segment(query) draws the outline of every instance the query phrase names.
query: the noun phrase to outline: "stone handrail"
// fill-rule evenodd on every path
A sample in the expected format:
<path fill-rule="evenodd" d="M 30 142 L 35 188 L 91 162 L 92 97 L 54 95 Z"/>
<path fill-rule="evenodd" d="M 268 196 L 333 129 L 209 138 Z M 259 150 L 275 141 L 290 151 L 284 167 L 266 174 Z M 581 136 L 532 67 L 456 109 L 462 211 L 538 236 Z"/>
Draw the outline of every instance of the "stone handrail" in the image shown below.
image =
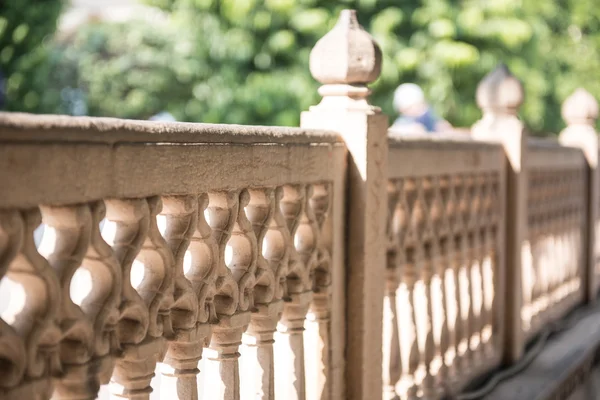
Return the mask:
<path fill-rule="evenodd" d="M 160 363 L 163 398 L 193 399 L 202 391 L 205 399 L 274 398 L 275 390 L 289 398 L 317 398 L 331 389 L 330 369 L 341 362 L 341 351 L 332 351 L 329 341 L 343 342 L 343 332 L 330 329 L 343 314 L 336 299 L 343 295 L 343 223 L 343 189 L 346 149 L 337 134 L 318 130 L 145 122 L 104 119 L 2 114 L 0 118 L 0 180 L 4 189 L 0 201 L 0 270 L 3 288 L 0 327 L 1 390 L 7 398 L 94 398 L 101 384 L 109 384 L 111 395 L 120 398 L 148 398 L 156 364 Z M 204 351 L 204 384 L 197 388 L 198 363 Z M 38 246 L 33 239 L 40 223 L 44 232 Z M 241 352 L 244 363 L 237 363 Z"/>

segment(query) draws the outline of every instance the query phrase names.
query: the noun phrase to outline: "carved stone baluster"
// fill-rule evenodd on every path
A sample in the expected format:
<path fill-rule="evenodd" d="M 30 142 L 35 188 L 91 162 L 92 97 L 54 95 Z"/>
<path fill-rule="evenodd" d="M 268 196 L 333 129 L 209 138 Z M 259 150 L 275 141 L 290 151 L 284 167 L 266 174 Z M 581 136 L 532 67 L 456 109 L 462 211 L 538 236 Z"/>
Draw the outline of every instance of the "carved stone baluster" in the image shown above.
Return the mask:
<path fill-rule="evenodd" d="M 209 347 L 205 350 L 207 354 L 204 399 L 240 400 L 239 355 L 238 349 L 243 335 L 250 321 L 250 309 L 253 304 L 253 292 L 256 276 L 256 266 L 258 253 L 256 239 L 251 225 L 246 216 L 244 208 L 249 204 L 250 196 L 247 190 L 242 191 L 209 193 L 208 221 L 219 247 L 219 267 L 217 271 L 216 294 L 215 300 L 219 323 L 213 326 L 213 332 Z"/>
<path fill-rule="evenodd" d="M 263 256 L 268 263 L 275 276 L 276 283 L 274 294 L 274 299 L 283 299 L 286 292 L 286 278 L 288 271 L 289 255 L 291 239 L 286 220 L 281 211 L 281 203 L 284 195 L 284 191 L 283 187 L 279 187 L 275 190 L 274 197 L 275 205 L 268 229 L 265 235 L 263 246 Z"/>
<path fill-rule="evenodd" d="M 71 288 L 71 300 L 80 307 L 91 322 L 94 332 L 93 358 L 90 363 L 91 385 L 108 384 L 114 367 L 115 357 L 119 349 L 119 343 L 117 335 L 117 326 L 119 319 L 119 307 L 121 300 L 122 283 L 121 268 L 112 249 L 102 238 L 99 225 L 106 215 L 106 209 L 102 200 L 89 204 L 91 218 L 90 227 L 90 241 L 84 259 L 72 279 Z"/>
<path fill-rule="evenodd" d="M 553 229 L 548 224 L 547 216 L 552 212 L 554 200 L 552 192 L 553 184 L 547 179 L 554 179 L 543 171 L 535 170 L 531 174 L 528 204 L 529 226 L 530 262 L 524 264 L 523 278 L 524 304 L 524 315 L 533 328 L 539 326 L 543 310 L 541 305 L 551 297 L 547 287 L 553 268 L 548 268 L 548 264 L 556 261 L 554 256 L 550 252 L 554 251 L 554 246 L 548 244 L 556 238 L 548 232 L 547 227 Z"/>
<path fill-rule="evenodd" d="M 400 343 L 396 305 L 396 293 L 399 283 L 397 256 L 398 253 L 388 248 L 388 263 L 386 281 L 386 291 L 384 299 L 383 343 L 384 344 L 383 363 L 383 400 L 390 400 L 397 399 L 396 386 L 400 379 L 401 374 Z"/>
<path fill-rule="evenodd" d="M 305 400 L 305 380 L 304 341 L 303 337 L 305 320 L 312 298 L 310 275 L 311 264 L 307 266 L 304 262 L 312 262 L 316 259 L 314 230 L 305 212 L 306 201 L 306 188 L 302 186 L 291 186 L 284 186 L 284 194 L 280 204 L 280 209 L 286 220 L 291 240 L 289 244 L 289 259 L 287 281 L 287 293 L 281 320 L 278 325 L 278 333 L 276 337 L 276 363 L 279 367 L 276 371 L 276 392 L 281 394 L 284 398 L 292 400 Z"/>
<path fill-rule="evenodd" d="M 454 261 L 454 255 L 451 246 L 451 237 L 446 237 L 440 241 L 440 260 L 437 267 L 437 272 L 441 279 L 440 292 L 442 299 L 442 306 L 438 311 L 443 314 L 442 329 L 440 343 L 440 350 L 441 364 L 439 373 L 440 379 L 448 388 L 454 381 L 456 372 L 454 362 L 456 355 L 455 343 L 456 339 L 455 331 L 456 309 L 454 287 L 455 283 L 452 266 Z"/>
<path fill-rule="evenodd" d="M 61 286 L 55 273 L 45 259 L 38 253 L 34 241 L 34 231 L 41 222 L 39 210 L 35 209 L 16 212 L 2 211 L 0 219 L 0 230 L 5 238 L 0 263 L 0 271 L 6 271 L 1 283 L 5 288 L 5 295 L 15 299 L 6 306 L 0 316 L 16 333 L 24 345 L 26 361 L 21 363 L 23 346 L 11 339 L 10 335 L 1 339 L 15 344 L 15 348 L 8 350 L 2 349 L 2 354 L 8 353 L 7 362 L 0 368 L 9 370 L 8 381 L 3 380 L 2 386 L 13 387 L 6 396 L 9 399 L 40 398 L 50 398 L 52 391 L 52 377 L 60 375 L 62 366 L 60 362 L 59 345 L 62 334 L 59 326 Z M 19 363 L 11 365 L 11 361 Z"/>
<path fill-rule="evenodd" d="M 447 208 L 449 200 L 450 190 L 448 177 L 442 176 L 434 179 L 434 201 L 431 210 L 433 216 L 435 239 L 438 246 L 439 258 L 435 266 L 435 271 L 437 284 L 435 290 L 438 306 L 434 306 L 434 312 L 436 316 L 436 320 L 439 327 L 435 329 L 438 334 L 440 366 L 439 372 L 439 380 L 447 386 L 451 382 L 450 369 L 451 362 L 447 364 L 447 356 L 451 355 L 450 346 L 451 335 L 449 325 L 449 308 L 448 304 L 452 301 L 448 298 L 447 287 L 452 281 L 449 275 L 451 272 L 451 260 L 449 254 L 449 248 L 448 244 L 451 231 L 450 221 L 447 212 Z"/>
<path fill-rule="evenodd" d="M 439 359 L 439 348 L 436 344 L 434 332 L 434 328 L 433 311 L 434 305 L 432 289 L 432 281 L 435 265 L 439 260 L 439 252 L 437 244 L 430 242 L 424 242 L 421 248 L 417 247 L 420 260 L 422 261 L 419 263 L 420 277 L 422 279 L 423 291 L 425 302 L 420 304 L 424 305 L 426 310 L 418 310 L 426 316 L 421 324 L 419 333 L 422 337 L 423 371 L 424 376 L 421 385 L 424 399 L 436 399 L 440 397 L 441 392 L 438 386 L 437 374 L 440 366 L 435 364 Z"/>
<path fill-rule="evenodd" d="M 331 232 L 332 225 L 327 219 L 329 214 L 330 194 L 330 186 L 326 183 L 312 185 L 312 196 L 308 197 L 308 208 L 315 217 L 317 232 L 317 258 L 311 272 L 313 284 L 313 299 L 311 303 L 305 324 L 307 330 L 305 337 L 306 349 L 305 353 L 307 392 L 307 399 L 329 400 L 331 396 L 330 391 L 331 367 L 330 363 L 331 341 L 330 333 L 331 309 L 330 293 L 331 279 L 331 260 L 330 253 L 332 237 Z"/>
<path fill-rule="evenodd" d="M 206 262 L 210 265 L 211 257 L 204 254 L 195 254 L 195 245 L 187 250 L 197 231 L 199 217 L 198 204 L 198 196 L 170 196 L 162 198 L 163 208 L 160 217 L 164 219 L 164 231 L 163 235 L 174 257 L 174 283 L 173 304 L 171 310 L 173 333 L 172 340 L 169 344 L 161 369 L 162 378 L 161 383 L 161 397 L 166 398 L 193 400 L 198 399 L 197 376 L 199 372 L 198 364 L 202 356 L 202 351 L 210 331 L 210 327 L 205 320 L 202 324 L 198 319 L 199 308 L 203 306 L 198 299 L 196 294 L 202 291 L 197 279 L 187 281 L 186 275 L 196 276 L 200 274 L 200 282 L 206 273 Z M 197 260 L 204 256 L 207 260 Z"/>
<path fill-rule="evenodd" d="M 419 380 L 418 374 L 421 361 L 421 353 L 419 348 L 417 326 L 417 313 L 415 307 L 415 285 L 418 279 L 418 273 L 416 266 L 415 246 L 419 236 L 418 224 L 413 222 L 422 218 L 422 210 L 416 207 L 417 195 L 417 182 L 413 179 L 405 179 L 402 184 L 399 201 L 406 212 L 406 220 L 394 227 L 394 233 L 401 249 L 399 253 L 400 286 L 396 293 L 396 305 L 398 312 L 398 325 L 400 340 L 401 363 L 402 367 L 400 379 L 396 387 L 396 391 L 402 400 L 417 399 Z"/>
<path fill-rule="evenodd" d="M 26 367 L 27 358 L 24 338 L 20 337 L 10 325 L 0 318 L 0 360 L 3 360 L 0 364 L 0 393 L 4 390 L 8 399 L 13 398 L 11 389 L 17 389 L 22 382 Z M 19 253 L 23 240 L 23 222 L 19 211 L 4 211 L 0 212 L 0 297 L 4 299 L 9 298 L 10 284 L 10 277 L 4 277 L 7 273 L 12 262 Z M 4 318 L 6 303 L 0 310 L 0 314 Z M 33 397 L 33 393 L 27 393 L 27 397 Z"/>
<path fill-rule="evenodd" d="M 470 205 L 469 209 L 468 224 L 470 234 L 469 237 L 469 251 L 470 259 L 468 276 L 469 284 L 470 309 L 469 328 L 469 347 L 471 351 L 472 361 L 473 365 L 475 366 L 481 363 L 481 356 L 480 352 L 481 340 L 481 312 L 483 304 L 481 277 L 482 246 L 481 227 L 481 216 L 482 202 L 480 188 L 480 183 L 475 175 L 471 175 L 468 179 L 468 202 Z"/>
<path fill-rule="evenodd" d="M 436 346 L 436 365 L 439 382 L 446 381 L 448 373 L 445 361 L 445 357 L 448 350 L 448 338 L 449 334 L 448 319 L 446 314 L 447 302 L 445 291 L 446 285 L 446 272 L 449 268 L 449 261 L 447 257 L 447 245 L 450 228 L 448 219 L 446 213 L 446 206 L 448 198 L 448 184 L 447 179 L 436 177 L 431 181 L 432 189 L 432 198 L 429 207 L 430 220 L 432 225 L 433 249 L 436 256 L 434 259 L 432 289 L 432 300 L 434 339 Z"/>
<path fill-rule="evenodd" d="M 403 257 L 399 244 L 406 228 L 406 211 L 403 207 L 403 203 L 398 201 L 400 191 L 403 183 L 396 183 L 388 181 L 388 218 L 386 231 L 387 235 L 387 258 L 386 281 L 384 298 L 383 343 L 383 400 L 389 400 L 398 399 L 395 387 L 401 375 L 400 340 L 399 336 L 396 303 L 396 293 L 400 282 L 398 258 Z M 397 241 L 396 232 L 399 237 Z"/>
<path fill-rule="evenodd" d="M 442 308 L 440 294 L 441 290 L 435 286 L 439 281 L 434 275 L 440 262 L 438 236 L 440 210 L 435 197 L 435 181 L 430 178 L 421 179 L 421 187 L 419 201 L 423 210 L 424 228 L 420 242 L 417 246 L 417 253 L 422 257 L 419 264 L 420 276 L 422 283 L 422 304 L 425 309 L 421 310 L 423 316 L 422 323 L 418 325 L 422 342 L 423 364 L 424 377 L 421 385 L 424 399 L 436 399 L 440 393 L 437 380 L 440 359 L 439 332 L 440 324 L 436 321 L 437 313 Z"/>
<path fill-rule="evenodd" d="M 445 268 L 443 280 L 444 286 L 443 292 L 445 316 L 445 324 L 448 330 L 447 337 L 447 348 L 444 354 L 444 359 L 445 369 L 442 371 L 450 386 L 456 383 L 457 377 L 460 370 L 460 359 L 458 356 L 457 348 L 460 330 L 460 318 L 458 302 L 458 267 L 456 261 L 456 253 L 454 240 L 454 236 L 460 228 L 460 224 L 457 213 L 458 202 L 456 196 L 454 180 L 450 177 L 445 177 L 440 181 L 442 198 L 444 209 L 444 215 L 447 222 L 447 238 L 441 242 L 440 250 L 445 260 Z"/>
<path fill-rule="evenodd" d="M 469 344 L 470 336 L 469 331 L 470 305 L 469 286 L 468 275 L 470 262 L 468 252 L 468 229 L 466 216 L 469 209 L 469 205 L 465 199 L 466 193 L 466 183 L 464 177 L 456 176 L 454 182 L 455 191 L 457 199 L 454 245 L 455 257 L 456 295 L 458 310 L 458 319 L 456 327 L 457 335 L 457 352 L 458 362 L 463 376 L 468 375 L 472 367 L 470 363 Z"/>
<path fill-rule="evenodd" d="M 54 270 L 60 282 L 60 311 L 59 315 L 61 332 L 60 355 L 63 368 L 63 376 L 56 381 L 53 398 L 60 399 L 85 399 L 94 398 L 99 388 L 99 384 L 89 373 L 89 363 L 93 355 L 94 335 L 92 324 L 79 307 L 71 300 L 71 279 L 81 265 L 86 254 L 90 243 L 92 222 L 90 210 L 88 205 L 80 205 L 57 207 L 41 206 L 42 221 L 46 226 L 43 238 L 39 248 L 40 254 L 46 258 Z M 75 287 L 76 295 L 85 295 L 91 290 L 80 285 Z"/>
<path fill-rule="evenodd" d="M 492 339 L 494 320 L 495 274 L 494 270 L 496 263 L 496 241 L 494 219 L 494 214 L 498 212 L 496 208 L 493 189 L 494 181 L 494 175 L 490 173 L 481 176 L 482 194 L 482 209 L 481 214 L 482 222 L 481 231 L 482 235 L 481 280 L 482 299 L 481 316 L 481 339 L 485 356 L 487 358 L 494 356 L 496 350 Z"/>
<path fill-rule="evenodd" d="M 132 284 L 132 280 L 138 288 L 145 277 L 145 270 L 143 264 L 139 263 L 136 259 L 148 232 L 150 216 L 148 202 L 144 199 L 132 199 L 122 200 L 112 199 L 104 201 L 107 209 L 105 222 L 102 232 L 102 237 L 112 248 L 121 267 L 122 277 L 122 288 L 120 310 L 120 317 L 117 329 L 121 350 L 120 358 L 117 360 L 110 384 L 111 394 L 113 398 L 148 398 L 151 391 L 150 382 L 154 374 L 154 368 L 156 361 L 156 349 L 152 341 L 145 340 L 150 318 L 148 308 Z M 131 269 L 135 261 L 134 271 Z"/>
<path fill-rule="evenodd" d="M 247 332 L 243 336 L 244 347 L 243 358 L 245 362 L 245 372 L 242 376 L 242 399 L 258 399 L 271 400 L 275 398 L 274 379 L 274 355 L 273 351 L 274 333 L 283 308 L 282 293 L 279 287 L 281 277 L 279 271 L 281 258 L 285 251 L 283 243 L 276 239 L 281 239 L 276 228 L 277 224 L 285 224 L 280 214 L 277 221 L 271 221 L 278 205 L 272 189 L 254 189 L 249 191 L 251 200 L 246 208 L 246 214 L 253 227 L 257 242 L 257 261 L 255 295 L 255 306 L 257 311 L 252 313 Z M 275 228 L 275 237 L 271 235 L 265 239 L 267 232 Z M 269 261 L 262 255 L 266 254 Z M 262 247 L 266 241 L 266 248 Z"/>

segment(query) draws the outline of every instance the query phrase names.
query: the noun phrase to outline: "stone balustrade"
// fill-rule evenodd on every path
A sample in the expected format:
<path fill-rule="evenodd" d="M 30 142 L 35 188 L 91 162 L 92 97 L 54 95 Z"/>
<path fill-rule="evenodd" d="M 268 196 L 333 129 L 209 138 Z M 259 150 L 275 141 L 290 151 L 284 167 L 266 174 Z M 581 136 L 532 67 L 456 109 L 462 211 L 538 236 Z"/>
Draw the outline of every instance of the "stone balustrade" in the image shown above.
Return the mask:
<path fill-rule="evenodd" d="M 583 239 L 585 235 L 586 201 L 586 172 L 587 166 L 583 152 L 579 149 L 560 146 L 558 142 L 547 140 L 530 140 L 527 161 L 528 185 L 527 209 L 528 217 L 528 241 L 524 247 L 522 276 L 523 284 L 523 306 L 522 310 L 523 328 L 527 337 L 537 334 L 543 326 L 562 317 L 575 306 L 584 300 L 585 294 L 583 289 L 584 253 Z"/>
<path fill-rule="evenodd" d="M 336 26 L 314 46 L 309 70 L 320 84 L 321 102 L 301 114 L 301 128 L 263 127 L 156 122 L 1 113 L 0 123 L 0 399 L 124 399 L 239 400 L 436 399 L 458 395 L 495 371 L 522 363 L 528 344 L 544 336 L 578 306 L 594 304 L 600 283 L 598 139 L 594 127 L 599 105 L 581 88 L 565 101 L 562 114 L 567 124 L 558 141 L 531 139 L 517 113 L 525 95 L 520 81 L 503 65 L 484 77 L 475 95 L 484 116 L 467 133 L 406 137 L 388 130 L 388 118 L 369 102 L 370 85 L 381 72 L 381 50 L 359 24 L 354 11 L 344 9 Z M 594 356 L 586 353 L 568 370 L 580 377 Z M 545 388 L 549 398 L 567 398 L 572 387 Z"/>
<path fill-rule="evenodd" d="M 388 190 L 388 257 L 384 325 L 384 372 L 385 398 L 439 398 L 447 387 L 458 390 L 476 376 L 497 366 L 502 356 L 502 333 L 503 298 L 496 294 L 503 291 L 502 249 L 505 182 L 504 154 L 501 146 L 467 140 L 440 137 L 391 139 Z"/>
<path fill-rule="evenodd" d="M 289 398 L 314 398 L 329 390 L 329 370 L 340 355 L 330 353 L 331 327 L 333 318 L 331 297 L 343 295 L 332 291 L 333 268 L 342 273 L 342 197 L 346 149 L 337 135 L 322 131 L 298 129 L 219 126 L 4 114 L 0 118 L 0 180 L 5 188 L 0 203 L 1 214 L 2 332 L 2 395 L 9 398 L 95 399 L 99 386 L 108 383 L 112 398 L 148 398 L 158 362 L 164 398 L 194 399 L 201 391 L 206 399 L 273 399 L 275 390 Z M 322 385 L 305 388 L 305 369 Z M 204 357 L 203 383 L 197 385 L 198 363 Z M 44 231 L 39 244 L 34 241 L 36 229 Z M 304 339 L 314 345 L 304 349 Z"/>

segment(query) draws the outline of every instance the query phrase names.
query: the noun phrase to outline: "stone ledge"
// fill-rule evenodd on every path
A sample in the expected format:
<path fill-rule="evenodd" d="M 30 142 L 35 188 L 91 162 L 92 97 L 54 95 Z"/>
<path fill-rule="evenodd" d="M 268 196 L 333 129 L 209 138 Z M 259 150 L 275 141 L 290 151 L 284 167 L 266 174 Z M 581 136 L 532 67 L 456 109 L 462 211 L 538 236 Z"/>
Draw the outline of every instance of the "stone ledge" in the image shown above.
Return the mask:
<path fill-rule="evenodd" d="M 0 142 L 48 142 L 80 142 L 109 144 L 124 143 L 218 143 L 253 144 L 301 144 L 324 143 L 343 143 L 342 139 L 337 133 L 325 130 L 285 127 L 250 126 L 227 124 L 216 124 L 148 121 L 93 117 L 75 117 L 60 115 L 38 115 L 23 113 L 0 112 Z"/>
<path fill-rule="evenodd" d="M 478 398 L 489 400 L 544 400 L 554 398 L 565 398 L 571 393 L 566 388 L 573 390 L 583 374 L 589 373 L 597 351 L 600 346 L 600 304 L 592 308 L 579 310 L 569 318 L 561 322 L 567 329 L 550 336 L 541 350 L 525 368 L 513 376 L 502 381 L 490 392 Z M 459 399 L 475 398 L 465 394 L 457 397 Z"/>

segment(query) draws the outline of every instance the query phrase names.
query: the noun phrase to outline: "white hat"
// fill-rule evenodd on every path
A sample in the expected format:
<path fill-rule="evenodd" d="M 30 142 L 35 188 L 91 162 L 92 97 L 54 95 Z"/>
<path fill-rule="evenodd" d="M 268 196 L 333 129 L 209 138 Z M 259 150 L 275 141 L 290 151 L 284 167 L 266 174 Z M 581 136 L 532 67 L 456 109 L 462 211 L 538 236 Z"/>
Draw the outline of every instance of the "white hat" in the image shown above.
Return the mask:
<path fill-rule="evenodd" d="M 423 92 L 421 88 L 417 85 L 413 83 L 404 83 L 397 88 L 394 93 L 394 106 L 396 110 L 404 110 L 409 107 L 413 106 L 417 104 L 425 102 L 425 97 Z"/>

